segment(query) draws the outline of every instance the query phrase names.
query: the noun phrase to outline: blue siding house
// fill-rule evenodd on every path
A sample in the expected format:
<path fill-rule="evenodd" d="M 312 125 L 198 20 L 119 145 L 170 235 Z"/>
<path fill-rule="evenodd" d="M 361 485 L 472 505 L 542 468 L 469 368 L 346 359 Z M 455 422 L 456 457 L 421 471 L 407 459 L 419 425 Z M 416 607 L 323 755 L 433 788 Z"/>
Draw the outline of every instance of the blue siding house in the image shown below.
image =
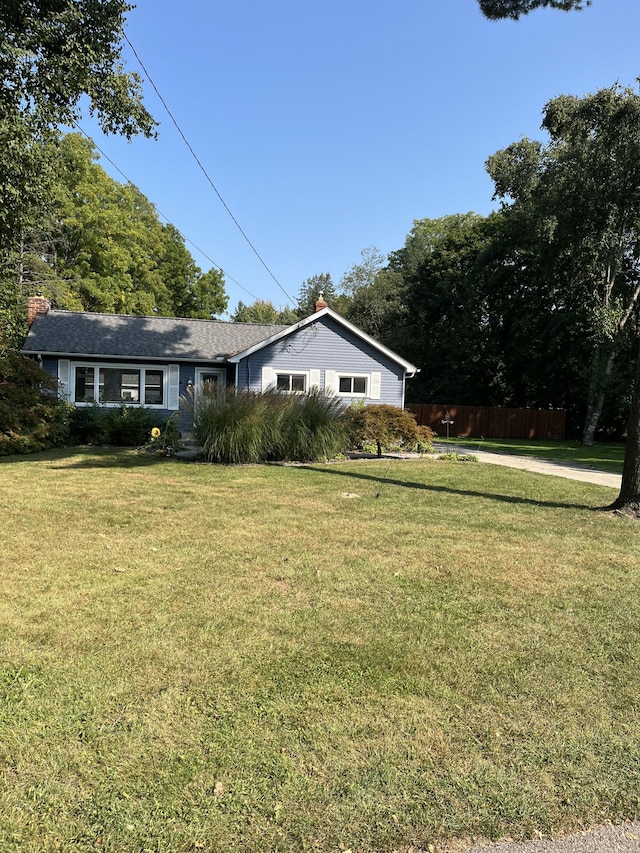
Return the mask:
<path fill-rule="evenodd" d="M 344 402 L 385 403 L 404 407 L 405 380 L 416 373 L 418 369 L 331 310 L 322 300 L 317 301 L 315 314 L 288 326 L 235 323 L 207 320 L 131 316 L 52 310 L 45 299 L 33 296 L 29 301 L 30 328 L 22 352 L 38 359 L 46 370 L 60 382 L 60 393 L 76 406 L 100 405 L 143 405 L 167 416 L 180 411 L 180 431 L 190 433 L 187 408 L 181 408 L 181 398 L 191 387 L 199 387 L 205 382 L 242 387 L 260 391 L 274 386 L 284 392 L 305 392 L 316 386 L 342 398 Z"/>

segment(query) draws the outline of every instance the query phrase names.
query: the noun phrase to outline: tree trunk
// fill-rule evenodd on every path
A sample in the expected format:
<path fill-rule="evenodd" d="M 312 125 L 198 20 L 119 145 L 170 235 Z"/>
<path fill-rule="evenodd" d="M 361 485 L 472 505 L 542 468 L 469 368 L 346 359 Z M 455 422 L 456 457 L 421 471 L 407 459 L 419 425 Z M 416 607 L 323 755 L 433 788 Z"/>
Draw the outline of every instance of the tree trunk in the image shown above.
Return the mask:
<path fill-rule="evenodd" d="M 639 350 L 637 368 L 627 432 L 626 446 L 620 494 L 610 508 L 626 514 L 640 518 L 640 347 Z"/>
<path fill-rule="evenodd" d="M 604 364 L 605 354 L 599 345 L 594 352 L 592 374 L 589 390 L 588 404 L 583 433 L 582 442 L 584 446 L 593 446 L 595 434 L 604 406 L 605 393 L 610 381 L 616 355 L 615 348 L 611 350 Z"/>

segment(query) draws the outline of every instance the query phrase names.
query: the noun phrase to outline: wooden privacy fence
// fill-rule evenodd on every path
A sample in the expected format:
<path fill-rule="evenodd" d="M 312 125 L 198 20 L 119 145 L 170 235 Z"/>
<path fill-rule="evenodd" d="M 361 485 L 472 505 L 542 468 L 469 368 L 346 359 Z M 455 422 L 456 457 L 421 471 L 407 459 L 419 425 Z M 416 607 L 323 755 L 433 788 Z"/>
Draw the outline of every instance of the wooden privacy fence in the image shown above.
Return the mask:
<path fill-rule="evenodd" d="M 565 439 L 566 411 L 551 409 L 547 410 L 480 407 L 460 405 L 445 406 L 437 404 L 408 404 L 404 407 L 415 415 L 418 424 L 430 427 L 439 437 L 447 436 L 447 426 L 444 422 L 448 414 L 450 420 L 449 435 L 455 437 L 461 436 L 472 437 L 530 439 Z"/>

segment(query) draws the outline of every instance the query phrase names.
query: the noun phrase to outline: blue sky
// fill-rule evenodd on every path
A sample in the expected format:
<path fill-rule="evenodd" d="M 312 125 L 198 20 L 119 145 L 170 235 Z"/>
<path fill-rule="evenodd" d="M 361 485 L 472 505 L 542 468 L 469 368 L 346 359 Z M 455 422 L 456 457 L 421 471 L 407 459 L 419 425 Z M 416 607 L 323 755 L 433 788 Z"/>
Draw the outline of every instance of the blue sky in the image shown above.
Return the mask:
<path fill-rule="evenodd" d="M 290 303 L 307 277 L 328 272 L 336 283 L 370 245 L 386 254 L 401 247 L 415 220 L 471 211 L 486 214 L 496 206 L 484 164 L 488 156 L 523 136 L 544 139 L 539 127 L 544 103 L 562 93 L 582 95 L 616 83 L 634 87 L 640 72 L 640 2 L 636 0 L 593 0 L 593 6 L 579 13 L 539 10 L 516 22 L 486 22 L 474 0 L 329 0 L 283 0 L 270 4 L 249 0 L 230 2 L 141 0 L 127 18 L 127 36 L 224 201 L 277 281 L 269 274 L 238 229 L 192 157 L 150 84 L 145 81 L 145 104 L 160 123 L 158 140 L 104 138 L 88 118 L 81 125 L 115 164 L 187 238 L 188 247 L 203 271 L 213 266 L 192 243 L 224 270 L 231 311 L 239 300 L 269 299 L 277 306 Z M 142 71 L 127 45 L 123 54 L 129 70 Z M 99 163 L 119 181 L 122 177 L 103 156 Z"/>

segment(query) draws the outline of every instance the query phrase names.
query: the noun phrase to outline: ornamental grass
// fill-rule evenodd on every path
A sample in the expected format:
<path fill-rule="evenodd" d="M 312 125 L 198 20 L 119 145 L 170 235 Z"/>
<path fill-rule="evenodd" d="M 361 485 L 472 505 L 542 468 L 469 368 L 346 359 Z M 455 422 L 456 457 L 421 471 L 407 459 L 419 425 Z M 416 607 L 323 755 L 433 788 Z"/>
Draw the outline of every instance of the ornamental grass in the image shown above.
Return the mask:
<path fill-rule="evenodd" d="M 284 394 L 274 389 L 261 393 L 247 389 L 228 387 L 221 392 L 206 387 L 192 398 L 196 439 L 204 449 L 206 461 L 230 464 L 242 464 L 284 460 L 313 461 L 334 457 L 344 450 L 343 402 L 316 389 L 306 394 Z"/>

